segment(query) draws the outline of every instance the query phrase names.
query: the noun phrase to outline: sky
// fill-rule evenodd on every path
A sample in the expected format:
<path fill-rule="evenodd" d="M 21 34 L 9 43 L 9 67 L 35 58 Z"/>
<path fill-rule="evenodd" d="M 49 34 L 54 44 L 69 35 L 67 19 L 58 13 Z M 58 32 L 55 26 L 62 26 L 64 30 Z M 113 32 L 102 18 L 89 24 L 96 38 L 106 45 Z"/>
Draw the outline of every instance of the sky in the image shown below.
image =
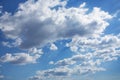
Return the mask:
<path fill-rule="evenodd" d="M 0 80 L 119 80 L 120 78 L 120 0 L 11 0 L 0 0 Z"/>

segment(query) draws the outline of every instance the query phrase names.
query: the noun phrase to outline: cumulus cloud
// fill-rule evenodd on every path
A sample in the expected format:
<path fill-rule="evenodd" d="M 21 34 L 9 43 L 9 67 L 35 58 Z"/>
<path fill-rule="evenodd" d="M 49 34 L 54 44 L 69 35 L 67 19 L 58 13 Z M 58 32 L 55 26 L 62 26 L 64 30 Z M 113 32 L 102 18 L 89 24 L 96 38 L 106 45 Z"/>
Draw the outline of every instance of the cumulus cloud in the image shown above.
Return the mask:
<path fill-rule="evenodd" d="M 102 36 L 95 38 L 87 38 L 83 37 L 85 38 L 78 37 L 74 37 L 72 40 L 69 44 L 66 45 L 69 46 L 71 50 L 72 51 L 78 54 L 86 56 L 86 55 L 91 54 L 89 60 L 85 61 L 86 59 L 79 64 L 83 65 L 88 64 L 92 66 L 93 65 L 98 65 L 98 66 L 103 63 L 110 61 L 117 60 L 117 59 L 120 55 L 119 53 L 120 51 L 120 45 L 119 47 L 120 41 L 120 36 L 118 35 L 105 35 L 103 36 L 102 34 Z M 76 50 L 73 50 L 73 46 L 77 48 Z"/>
<path fill-rule="evenodd" d="M 36 75 L 37 73 L 37 75 L 30 78 L 28 79 L 32 80 L 36 80 L 45 79 L 45 80 L 50 78 L 51 79 L 52 78 L 53 79 L 57 77 L 65 77 L 70 75 L 72 74 L 70 74 L 72 70 L 68 69 L 70 68 L 64 67 L 58 67 L 60 68 L 48 69 L 50 70 L 37 71 Z"/>
<path fill-rule="evenodd" d="M 76 64 L 78 62 L 84 62 L 86 60 L 90 60 L 92 58 L 92 54 L 88 54 L 84 55 L 78 54 L 80 55 L 75 55 L 70 58 L 66 58 L 62 60 L 60 60 L 53 64 L 61 66 L 63 66 Z"/>
<path fill-rule="evenodd" d="M 91 52 L 97 54 L 101 54 L 99 55 L 104 54 L 110 53 L 113 54 L 117 53 L 118 54 L 117 52 L 120 50 L 118 49 L 120 46 L 119 47 L 120 42 L 120 38 L 119 35 L 105 35 L 95 38 L 93 38 L 79 37 L 78 36 L 74 37 L 70 43 L 66 45 L 70 47 L 71 51 L 73 51 L 73 46 L 77 48 L 78 49 L 74 50 L 74 52 L 79 53 L 86 53 Z"/>
<path fill-rule="evenodd" d="M 94 7 L 92 11 L 88 13 L 89 9 L 87 8 L 85 8 L 85 3 L 76 8 L 75 7 L 67 8 L 65 7 L 67 3 L 67 1 L 53 0 L 46 0 L 48 1 L 40 0 L 36 1 L 30 0 L 22 4 L 21 3 L 17 12 L 16 12 L 12 15 L 9 13 L 4 13 L 0 18 L 0 28 L 5 35 L 10 38 L 14 40 L 17 38 L 21 38 L 21 42 L 18 46 L 22 48 L 29 48 L 37 46 L 42 46 L 46 44 L 46 43 L 53 42 L 57 40 L 62 39 L 71 38 L 76 35 L 89 37 L 94 36 L 94 37 L 100 35 L 109 24 L 107 21 L 108 20 L 112 18 L 112 16 L 107 12 L 101 10 L 100 8 Z M 56 9 L 57 8 L 59 9 Z"/>
<path fill-rule="evenodd" d="M 105 71 L 105 69 L 100 67 L 92 66 L 86 66 L 76 65 L 72 68 L 66 66 L 50 69 L 41 71 L 41 70 L 36 72 L 36 75 L 29 78 L 29 80 L 48 80 L 46 79 L 54 80 L 58 79 L 59 80 L 64 79 L 68 79 L 70 76 L 75 75 L 84 75 L 90 73 L 95 73 L 97 71 Z"/>
<path fill-rule="evenodd" d="M 18 53 L 12 54 L 8 53 L 5 55 L 0 57 L 0 62 L 4 62 L 2 63 L 8 62 L 14 64 L 23 65 L 27 64 L 31 64 L 36 63 L 37 59 L 40 58 L 41 55 L 35 54 L 37 55 L 32 55 L 25 53 Z"/>
<path fill-rule="evenodd" d="M 50 50 L 57 50 L 58 49 L 56 45 L 52 43 L 50 47 Z"/>
<path fill-rule="evenodd" d="M 86 4 L 84 3 L 82 4 L 78 7 L 70 7 L 66 8 L 67 2 L 67 0 L 59 1 L 61 0 L 36 0 L 38 1 L 30 0 L 26 1 L 26 2 L 19 5 L 18 11 L 13 14 L 7 13 L 7 12 L 3 14 L 0 18 L 0 28 L 7 38 L 9 38 L 17 42 L 11 45 L 15 45 L 23 49 L 28 49 L 30 54 L 26 53 L 7 54 L 1 57 L 0 56 L 0 61 L 3 62 L 10 62 L 10 63 L 23 65 L 25 64 L 36 63 L 36 60 L 41 57 L 42 52 L 43 54 L 42 49 L 37 49 L 36 46 L 38 47 L 42 47 L 48 43 L 52 43 L 58 40 L 67 39 L 72 39 L 72 41 L 66 45 L 72 51 L 76 53 L 72 57 L 63 59 L 64 60 L 59 60 L 55 62 L 50 62 L 51 65 L 54 65 L 58 67 L 56 68 L 41 71 L 37 71 L 36 75 L 30 78 L 30 80 L 41 80 L 41 79 L 45 80 L 50 78 L 52 80 L 59 77 L 60 80 L 62 78 L 60 77 L 70 76 L 76 74 L 81 74 L 94 73 L 98 71 L 105 71 L 105 69 L 99 65 L 103 64 L 102 63 L 110 61 L 115 60 L 120 56 L 120 36 L 118 35 L 106 35 L 105 36 L 104 31 L 109 25 L 109 24 L 108 20 L 112 19 L 113 16 L 97 7 L 93 7 L 93 9 L 89 10 L 89 8 L 85 8 Z M 56 50 L 58 49 L 56 45 L 55 44 L 51 44 L 50 49 L 52 50 Z M 4 46 L 8 46 L 11 44 L 3 42 Z M 20 39 L 17 41 L 15 40 Z"/>
<path fill-rule="evenodd" d="M 66 67 L 67 68 L 71 71 L 69 72 L 68 70 L 69 76 L 65 76 L 68 77 L 69 77 L 73 75 L 84 75 L 98 72 L 99 71 L 105 71 L 106 69 L 100 65 L 102 64 L 110 61 L 117 60 L 117 59 L 120 55 L 120 45 L 119 47 L 120 41 L 120 36 L 118 35 L 103 35 L 98 37 L 93 38 L 89 38 L 83 37 L 75 36 L 70 43 L 67 43 L 67 47 L 70 47 L 71 51 L 73 51 L 77 54 L 69 58 L 65 58 L 61 60 L 59 60 L 55 62 L 51 61 L 50 64 L 53 65 L 57 66 L 57 69 Z M 46 79 L 50 78 L 55 80 L 55 76 L 56 76 L 53 71 L 52 73 L 49 73 L 48 77 L 44 76 L 46 75 L 37 74 L 29 79 L 33 80 L 42 80 L 40 79 L 48 80 Z M 45 72 L 48 72 L 55 69 L 55 68 L 51 69 L 45 70 Z M 72 49 L 72 45 L 73 46 L 77 47 L 77 49 L 75 50 Z M 62 79 L 64 78 L 60 76 L 59 76 L 56 77 Z M 51 78 L 50 74 L 51 75 L 53 76 Z M 41 72 L 40 70 L 39 72 Z"/>
<path fill-rule="evenodd" d="M 42 55 L 43 53 L 42 49 L 38 49 L 34 47 L 35 48 L 30 48 L 28 51 L 28 53 L 33 54 L 38 54 Z"/>

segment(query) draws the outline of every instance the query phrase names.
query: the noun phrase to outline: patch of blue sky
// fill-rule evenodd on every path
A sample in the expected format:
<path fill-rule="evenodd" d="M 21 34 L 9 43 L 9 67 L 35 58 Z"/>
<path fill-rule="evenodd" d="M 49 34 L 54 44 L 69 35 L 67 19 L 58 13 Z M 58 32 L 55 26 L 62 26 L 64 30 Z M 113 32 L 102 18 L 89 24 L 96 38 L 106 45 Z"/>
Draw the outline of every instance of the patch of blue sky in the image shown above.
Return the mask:
<path fill-rule="evenodd" d="M 9 0 L 0 0 L 0 6 L 2 6 L 2 9 L 3 13 L 6 12 L 12 13 L 13 14 L 17 11 L 19 4 L 24 2 L 28 0 L 11 0 L 13 1 Z"/>
<path fill-rule="evenodd" d="M 2 67 L 2 73 L 5 77 L 6 75 L 5 80 L 26 80 L 26 78 L 30 76 L 35 75 L 35 71 L 40 70 L 40 66 L 43 66 L 41 65 L 36 65 L 38 64 L 31 65 L 31 64 L 24 66 L 17 65 L 13 65 L 9 63 L 7 64 L 2 65 L 5 67 Z"/>
<path fill-rule="evenodd" d="M 66 47 L 66 45 L 65 45 L 67 42 L 70 42 L 70 40 L 62 40 L 55 42 L 55 45 L 58 47 L 58 50 L 55 51 L 52 51 L 49 49 L 49 46 L 46 46 L 43 49 L 44 54 L 42 56 L 41 58 L 42 58 L 42 60 L 41 61 L 47 61 L 46 63 L 48 63 L 49 61 L 53 61 L 55 62 L 62 59 L 61 59 L 68 58 L 68 57 L 71 57 L 74 53 L 72 51 L 70 51 L 70 49 L 68 47 Z M 46 59 L 47 56 L 47 59 Z M 44 59 L 44 60 L 43 59 Z"/>

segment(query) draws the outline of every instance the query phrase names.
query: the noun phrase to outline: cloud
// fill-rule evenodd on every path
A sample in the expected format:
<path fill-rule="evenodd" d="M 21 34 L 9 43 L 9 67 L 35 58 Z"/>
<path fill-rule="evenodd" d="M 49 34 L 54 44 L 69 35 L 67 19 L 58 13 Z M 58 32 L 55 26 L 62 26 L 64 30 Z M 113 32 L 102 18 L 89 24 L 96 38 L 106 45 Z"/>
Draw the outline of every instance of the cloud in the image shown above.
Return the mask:
<path fill-rule="evenodd" d="M 60 39 L 66 39 L 74 37 L 76 35 L 89 37 L 94 36 L 98 36 L 103 33 L 104 29 L 110 24 L 106 21 L 112 18 L 112 16 L 107 12 L 101 10 L 100 8 L 94 7 L 92 11 L 90 13 L 88 8 L 85 8 L 85 3 L 84 3 L 78 7 L 74 7 L 66 8 L 67 1 L 51 0 L 43 1 L 45 0 L 39 0 L 35 2 L 31 0 L 29 0 L 24 3 L 20 4 L 20 5 L 17 12 L 16 12 L 12 15 L 9 13 L 4 13 L 0 18 L 0 28 L 5 35 L 9 38 L 13 39 L 14 41 L 16 38 L 20 38 L 21 39 L 21 43 L 18 46 L 21 48 L 26 49 L 38 46 L 41 47 L 48 43 L 53 42 Z M 43 4 L 44 2 L 44 6 Z M 59 9 L 56 9 L 57 8 Z"/>
<path fill-rule="evenodd" d="M 50 61 L 49 63 L 50 65 L 54 64 L 54 61 Z"/>
<path fill-rule="evenodd" d="M 84 62 L 86 60 L 90 60 L 92 56 L 93 55 L 89 54 L 84 55 L 78 54 L 79 55 L 75 55 L 70 58 L 66 58 L 62 60 L 60 60 L 53 64 L 61 66 L 73 65 L 77 63 L 78 62 Z"/>
<path fill-rule="evenodd" d="M 101 64 L 109 61 L 116 60 L 120 55 L 120 35 L 114 35 L 108 34 L 107 36 L 104 32 L 108 25 L 109 27 L 109 21 L 107 21 L 111 19 L 115 16 L 113 14 L 113 16 L 97 7 L 93 7 L 93 9 L 85 8 L 86 4 L 84 3 L 82 4 L 78 7 L 70 7 L 66 8 L 67 2 L 67 0 L 62 1 L 58 0 L 37 0 L 35 3 L 33 0 L 29 0 L 24 3 L 20 4 L 18 11 L 13 14 L 7 13 L 7 12 L 3 14 L 0 18 L 0 28 L 7 38 L 9 38 L 15 41 L 17 43 L 12 44 L 13 47 L 15 45 L 23 49 L 28 49 L 28 53 L 21 53 L 9 54 L 9 53 L 1 57 L 0 60 L 2 62 L 9 62 L 15 64 L 23 65 L 32 63 L 36 63 L 37 60 L 43 53 L 42 49 L 35 48 L 37 47 L 41 48 L 47 44 L 48 43 L 53 43 L 58 40 L 69 39 L 73 40 L 65 45 L 70 48 L 70 50 L 74 52 L 76 54 L 72 56 L 71 57 L 56 61 L 57 62 L 50 62 L 50 64 L 55 66 L 55 68 L 44 70 L 37 71 L 35 76 L 31 77 L 30 80 L 53 79 L 60 79 L 65 77 L 69 77 L 76 74 L 79 75 L 94 73 L 98 71 L 105 71 L 105 70 L 101 65 Z M 52 50 L 56 50 L 58 49 L 56 45 L 55 44 L 51 44 L 50 49 Z M 7 43 L 3 43 L 4 45 L 8 46 L 11 44 Z M 16 40 L 19 39 L 18 41 Z"/>
<path fill-rule="evenodd" d="M 67 43 L 68 48 L 69 46 L 72 51 L 73 51 L 73 47 L 76 47 L 78 49 L 74 50 L 74 52 L 90 52 L 89 49 L 92 49 L 91 52 L 94 51 L 98 51 L 96 52 L 101 51 L 107 50 L 107 52 L 110 48 L 112 50 L 113 48 L 113 50 L 120 47 L 118 44 L 119 44 L 120 40 L 120 39 L 119 35 L 101 35 L 103 36 L 99 36 L 98 38 L 91 38 L 81 37 L 77 36 L 73 38 L 71 42 L 68 44 Z M 84 49 L 86 50 L 83 50 Z"/>
<path fill-rule="evenodd" d="M 35 54 L 36 55 L 32 55 L 25 53 L 18 53 L 12 54 L 9 53 L 5 54 L 5 55 L 0 57 L 0 62 L 6 63 L 4 62 L 9 62 L 13 64 L 23 65 L 27 64 L 31 64 L 36 63 L 38 58 L 40 58 L 41 55 Z"/>
<path fill-rule="evenodd" d="M 16 38 L 15 41 L 11 42 L 7 41 L 3 41 L 2 44 L 3 46 L 11 48 L 14 47 L 18 47 L 21 43 L 21 39 L 20 38 Z"/>
<path fill-rule="evenodd" d="M 69 78 L 73 75 L 80 75 L 78 76 L 82 75 L 94 73 L 97 71 L 105 71 L 105 69 L 100 67 L 90 66 L 84 66 L 76 65 L 72 68 L 70 68 L 66 66 L 54 68 L 53 69 L 43 70 L 37 71 L 35 76 L 30 77 L 29 80 L 45 80 L 49 79 L 54 80 L 58 79 L 59 80 L 64 79 L 68 79 L 69 80 Z"/>
<path fill-rule="evenodd" d="M 120 56 L 119 51 L 120 53 L 120 45 L 119 47 L 120 41 L 120 36 L 118 35 L 103 35 L 101 36 L 100 36 L 96 38 L 84 38 L 86 37 L 82 38 L 77 36 L 73 38 L 71 42 L 68 44 L 67 43 L 68 48 L 69 46 L 71 50 L 72 51 L 78 54 L 86 56 L 86 55 L 90 54 L 90 56 L 89 60 L 92 61 L 90 60 L 94 61 L 94 63 L 92 62 L 89 63 L 93 63 L 90 65 L 95 64 L 99 65 L 101 64 L 109 61 L 118 60 L 116 59 Z M 73 46 L 77 48 L 78 49 L 73 50 Z M 86 65 L 86 61 L 85 61 L 81 62 L 84 64 L 85 63 Z M 90 61 L 87 61 L 88 62 Z"/>
<path fill-rule="evenodd" d="M 34 47 L 35 48 L 30 48 L 28 51 L 28 53 L 33 54 L 37 54 L 42 55 L 43 53 L 42 49 L 38 49 Z"/>
<path fill-rule="evenodd" d="M 68 58 L 65 58 L 61 60 L 59 60 L 55 62 L 51 61 L 51 65 L 55 65 L 57 68 L 62 67 L 66 67 L 70 70 L 69 77 L 73 75 L 78 75 L 80 76 L 89 74 L 94 73 L 101 71 L 105 71 L 106 69 L 102 66 L 101 65 L 105 63 L 110 61 L 117 60 L 117 59 L 120 55 L 120 45 L 119 47 L 120 40 L 120 36 L 118 35 L 100 35 L 102 36 L 92 38 L 88 38 L 84 37 L 75 36 L 70 43 L 67 43 L 67 47 L 70 47 L 71 51 L 76 52 L 74 53 L 77 53 L 72 56 Z M 48 79 L 46 78 L 41 78 L 40 75 L 35 74 L 37 75 L 33 76 L 39 79 L 37 80 L 43 79 Z M 77 48 L 74 50 L 73 51 L 73 46 Z M 53 70 L 55 69 L 54 67 Z M 36 79 L 31 79 L 34 80 Z M 63 77 L 62 79 L 64 79 Z M 48 70 L 49 72 L 49 69 Z M 39 78 L 40 76 L 40 79 Z"/>
<path fill-rule="evenodd" d="M 63 60 L 59 60 L 56 62 L 50 61 L 49 64 L 51 65 L 55 65 L 55 68 L 44 70 L 37 71 L 35 76 L 30 77 L 29 79 L 32 80 L 39 80 L 43 79 L 45 80 L 49 79 L 56 80 L 57 78 L 60 79 L 65 79 L 65 78 L 67 79 L 74 75 L 78 75 L 80 76 L 89 74 L 94 73 L 101 71 L 105 71 L 106 69 L 100 66 L 103 62 L 102 60 L 103 58 L 102 59 L 94 55 L 94 53 L 90 53 L 80 54 L 81 53 L 71 56 L 73 57 L 62 59 Z M 104 62 L 108 62 L 106 61 L 108 60 L 104 61 Z"/>
<path fill-rule="evenodd" d="M 0 79 L 3 79 L 5 77 L 2 75 L 0 75 Z"/>
<path fill-rule="evenodd" d="M 58 49 L 56 45 L 52 43 L 50 47 L 50 50 L 57 50 Z"/>
<path fill-rule="evenodd" d="M 58 77 L 60 77 L 58 79 L 61 77 L 65 77 L 70 75 L 71 71 L 69 68 L 65 67 L 58 67 L 60 68 L 48 69 L 50 70 L 37 71 L 36 75 L 37 73 L 37 75 L 30 78 L 28 79 L 31 80 L 37 80 L 46 79 L 44 80 L 51 78 L 49 79 L 54 79 Z"/>

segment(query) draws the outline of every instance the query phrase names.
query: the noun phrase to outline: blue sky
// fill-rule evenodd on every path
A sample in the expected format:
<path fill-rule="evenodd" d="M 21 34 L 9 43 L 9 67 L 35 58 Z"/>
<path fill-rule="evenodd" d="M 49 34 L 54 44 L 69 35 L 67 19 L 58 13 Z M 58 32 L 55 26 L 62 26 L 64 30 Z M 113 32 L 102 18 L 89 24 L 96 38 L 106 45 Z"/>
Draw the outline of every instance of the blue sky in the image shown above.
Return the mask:
<path fill-rule="evenodd" d="M 11 0 L 13 1 L 7 0 L 1 0 L 0 3 L 0 80 L 119 80 L 120 78 L 120 38 L 120 4 L 119 0 L 61 0 Z"/>

